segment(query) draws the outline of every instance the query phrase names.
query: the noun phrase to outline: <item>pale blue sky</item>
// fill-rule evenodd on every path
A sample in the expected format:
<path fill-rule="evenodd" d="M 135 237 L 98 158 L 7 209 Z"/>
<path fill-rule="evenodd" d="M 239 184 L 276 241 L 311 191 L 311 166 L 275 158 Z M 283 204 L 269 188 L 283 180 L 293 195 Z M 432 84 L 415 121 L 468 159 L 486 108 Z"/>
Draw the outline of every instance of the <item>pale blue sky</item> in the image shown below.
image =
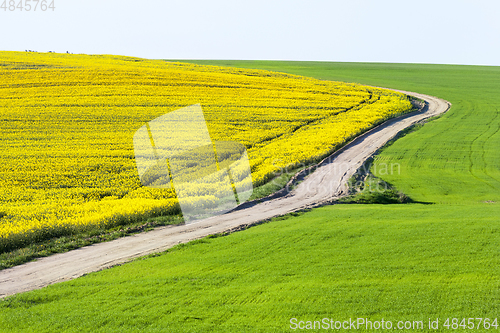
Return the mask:
<path fill-rule="evenodd" d="M 496 0 L 410 1 L 325 0 L 281 1 L 266 0 L 240 1 L 213 0 L 209 1 L 181 0 L 54 0 L 55 10 L 23 12 L 0 9 L 0 50 L 30 50 L 98 54 L 116 54 L 149 58 L 176 59 L 250 59 L 425 63 L 500 65 L 500 2 Z"/>

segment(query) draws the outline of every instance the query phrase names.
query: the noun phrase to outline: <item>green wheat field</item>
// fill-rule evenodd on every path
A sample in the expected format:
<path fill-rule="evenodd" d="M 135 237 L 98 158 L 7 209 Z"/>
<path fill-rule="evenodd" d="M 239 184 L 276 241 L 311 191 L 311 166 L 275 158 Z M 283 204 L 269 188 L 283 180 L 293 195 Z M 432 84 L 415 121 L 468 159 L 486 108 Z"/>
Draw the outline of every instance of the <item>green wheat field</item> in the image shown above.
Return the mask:
<path fill-rule="evenodd" d="M 293 332 L 291 321 L 320 321 L 326 318 L 341 321 L 359 318 L 390 321 L 422 321 L 427 332 L 429 320 L 439 319 L 440 328 L 431 332 L 457 331 L 442 325 L 447 318 L 488 318 L 492 321 L 500 315 L 500 67 L 399 64 L 248 61 L 196 61 L 203 64 L 272 70 L 324 79 L 358 83 L 417 92 L 440 97 L 452 103 L 452 108 L 446 113 L 392 143 L 377 156 L 374 163 L 399 163 L 401 172 L 378 176 L 411 198 L 415 203 L 384 205 L 337 204 L 279 218 L 237 233 L 210 237 L 178 246 L 168 251 L 70 281 L 0 300 L 0 332 Z M 499 328 L 481 326 L 472 332 L 496 332 Z M 468 331 L 459 326 L 458 331 Z"/>

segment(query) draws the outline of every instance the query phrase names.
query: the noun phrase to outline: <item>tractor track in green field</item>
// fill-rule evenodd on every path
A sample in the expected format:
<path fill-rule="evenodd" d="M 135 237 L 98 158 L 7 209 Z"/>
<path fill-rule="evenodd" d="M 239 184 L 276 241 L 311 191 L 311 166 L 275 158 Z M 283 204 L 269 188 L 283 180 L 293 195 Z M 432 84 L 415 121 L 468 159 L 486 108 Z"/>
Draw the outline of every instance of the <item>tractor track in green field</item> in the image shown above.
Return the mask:
<path fill-rule="evenodd" d="M 0 271 L 0 298 L 18 293 L 41 288 L 51 284 L 72 279 L 93 272 L 108 268 L 148 254 L 164 251 L 180 243 L 184 243 L 211 235 L 236 231 L 280 215 L 315 207 L 329 203 L 347 193 L 347 182 L 365 161 L 401 131 L 416 123 L 445 112 L 452 106 L 449 102 L 435 97 L 403 91 L 398 91 L 426 101 L 426 105 L 423 109 L 391 119 L 361 135 L 317 165 L 312 173 L 306 177 L 294 190 L 284 196 L 262 202 L 256 202 L 243 209 L 235 210 L 229 213 L 182 225 L 160 227 L 152 231 L 137 234 L 108 242 L 96 244 L 68 252 L 57 254 L 24 264 Z"/>
<path fill-rule="evenodd" d="M 495 113 L 493 118 L 489 122 L 488 129 L 480 134 L 472 140 L 469 150 L 469 173 L 475 178 L 479 181 L 483 183 L 493 189 L 497 188 L 488 182 L 478 176 L 474 170 L 474 160 L 472 156 L 474 152 L 474 148 L 475 144 L 478 140 L 480 138 L 489 132 L 494 122 L 498 117 L 498 113 Z M 496 179 L 489 174 L 486 168 L 487 163 L 485 157 L 485 146 L 488 140 L 490 140 L 493 136 L 499 132 L 500 127 L 496 127 L 498 128 L 492 133 L 484 140 L 480 141 L 481 143 L 479 148 L 481 155 L 481 161 L 483 166 L 481 170 L 488 179 L 492 180 L 497 183 L 500 181 Z"/>

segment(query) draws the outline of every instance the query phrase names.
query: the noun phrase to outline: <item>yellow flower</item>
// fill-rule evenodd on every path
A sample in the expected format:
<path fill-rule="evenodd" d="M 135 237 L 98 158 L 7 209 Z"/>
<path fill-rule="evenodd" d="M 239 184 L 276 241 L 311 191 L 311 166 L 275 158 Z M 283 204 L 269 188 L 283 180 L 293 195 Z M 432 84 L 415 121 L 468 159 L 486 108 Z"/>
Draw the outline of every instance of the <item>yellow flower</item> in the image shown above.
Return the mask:
<path fill-rule="evenodd" d="M 10 52 L 0 52 L 0 124 L 2 136 L 0 143 L 0 239 L 5 241 L 33 233 L 70 228 L 83 228 L 90 225 L 106 227 L 145 217 L 177 212 L 178 204 L 173 190 L 150 189 L 141 186 L 135 164 L 132 137 L 136 130 L 149 121 L 176 109 L 193 104 L 201 104 L 212 141 L 238 141 L 247 147 L 254 186 L 263 184 L 283 169 L 319 160 L 364 131 L 389 118 L 411 110 L 411 104 L 403 94 L 354 84 L 324 81 L 294 75 L 264 71 L 207 66 L 115 56 L 99 56 Z M 211 188 L 185 188 L 193 191 L 193 200 L 199 200 L 206 206 L 214 205 Z"/>

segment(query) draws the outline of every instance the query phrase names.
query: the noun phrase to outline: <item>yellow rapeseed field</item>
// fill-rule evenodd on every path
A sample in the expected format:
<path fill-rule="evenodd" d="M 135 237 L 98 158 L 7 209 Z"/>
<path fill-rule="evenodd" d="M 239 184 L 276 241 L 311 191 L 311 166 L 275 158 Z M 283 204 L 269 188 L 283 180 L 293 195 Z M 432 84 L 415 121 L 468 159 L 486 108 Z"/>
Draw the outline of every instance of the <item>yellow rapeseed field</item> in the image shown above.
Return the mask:
<path fill-rule="evenodd" d="M 360 133 L 389 118 L 411 110 L 411 104 L 403 94 L 359 85 L 325 81 L 274 72 L 197 65 L 117 56 L 50 54 L 27 52 L 0 52 L 0 248 L 23 239 L 35 239 L 89 226 L 113 226 L 146 217 L 179 212 L 177 201 L 173 190 L 148 188 L 141 185 L 134 160 L 133 134 L 144 124 L 171 111 L 194 104 L 201 104 L 211 138 L 218 141 L 235 141 L 244 145 L 248 153 L 254 186 L 268 182 L 280 168 L 311 162 L 324 157 Z"/>

